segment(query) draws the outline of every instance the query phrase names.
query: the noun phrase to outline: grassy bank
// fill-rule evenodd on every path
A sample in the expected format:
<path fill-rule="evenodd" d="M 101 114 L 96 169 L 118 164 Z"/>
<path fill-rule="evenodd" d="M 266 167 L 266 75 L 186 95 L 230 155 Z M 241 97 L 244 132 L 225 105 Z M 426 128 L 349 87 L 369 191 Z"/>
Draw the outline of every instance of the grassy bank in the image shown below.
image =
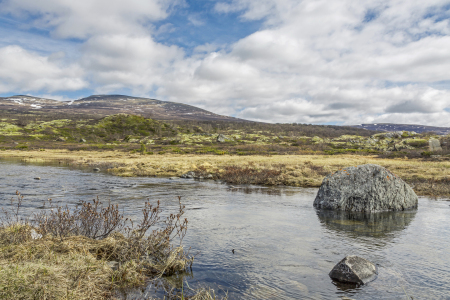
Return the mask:
<path fill-rule="evenodd" d="M 0 212 L 0 299 L 123 299 L 120 295 L 126 294 L 127 290 L 148 285 L 151 280 L 158 280 L 165 285 L 166 294 L 165 299 L 215 299 L 214 291 L 205 289 L 185 291 L 171 285 L 163 279 L 168 276 L 183 277 L 194 260 L 183 251 L 182 241 L 187 229 L 187 221 L 183 216 L 185 207 L 180 204 L 179 210 L 166 218 L 161 217 L 159 203 L 152 205 L 146 202 L 142 211 L 141 221 L 135 224 L 120 214 L 121 208 L 113 205 L 102 205 L 100 201 L 82 202 L 81 207 L 72 209 L 66 207 L 52 206 L 51 202 L 46 204 L 53 209 L 34 214 L 28 219 L 23 219 L 21 208 L 28 204 L 18 192 L 16 197 L 11 199 L 11 206 L 2 208 Z"/>
<path fill-rule="evenodd" d="M 62 150 L 28 151 L 7 150 L 0 152 L 0 157 L 16 158 L 30 162 L 54 161 L 64 164 L 86 166 L 93 168 L 99 168 L 120 176 L 147 176 L 164 177 L 179 176 L 189 171 L 193 171 L 205 176 L 211 174 L 213 178 L 236 184 L 244 183 L 280 185 L 307 187 L 319 187 L 325 175 L 345 167 L 369 163 L 378 164 L 386 168 L 410 184 L 418 195 L 450 196 L 450 161 L 444 160 L 396 158 L 382 158 L 375 156 L 341 155 L 305 155 L 261 156 L 217 155 L 183 155 L 167 153 L 160 155 L 142 155 L 137 153 L 131 154 L 127 152 L 115 151 L 74 151 Z"/>

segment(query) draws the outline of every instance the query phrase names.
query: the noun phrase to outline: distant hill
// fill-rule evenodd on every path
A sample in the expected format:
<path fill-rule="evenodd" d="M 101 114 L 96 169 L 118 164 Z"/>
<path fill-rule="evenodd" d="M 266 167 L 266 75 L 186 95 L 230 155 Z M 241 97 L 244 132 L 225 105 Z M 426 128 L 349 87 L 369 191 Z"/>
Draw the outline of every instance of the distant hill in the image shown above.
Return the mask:
<path fill-rule="evenodd" d="M 369 130 L 382 131 L 387 131 L 391 132 L 396 131 L 413 131 L 417 133 L 430 132 L 435 132 L 436 134 L 443 135 L 450 134 L 450 127 L 439 127 L 420 125 L 403 124 L 383 123 L 379 123 L 375 124 L 368 124 L 354 125 L 350 127 L 361 128 Z"/>
<path fill-rule="evenodd" d="M 0 110 L 23 113 L 34 111 L 67 114 L 76 114 L 105 116 L 120 113 L 135 114 L 158 120 L 183 120 L 214 121 L 251 122 L 245 120 L 216 114 L 190 105 L 147 98 L 132 97 L 123 95 L 95 95 L 72 101 L 60 101 L 24 95 L 16 95 L 16 96 L 0 98 Z"/>

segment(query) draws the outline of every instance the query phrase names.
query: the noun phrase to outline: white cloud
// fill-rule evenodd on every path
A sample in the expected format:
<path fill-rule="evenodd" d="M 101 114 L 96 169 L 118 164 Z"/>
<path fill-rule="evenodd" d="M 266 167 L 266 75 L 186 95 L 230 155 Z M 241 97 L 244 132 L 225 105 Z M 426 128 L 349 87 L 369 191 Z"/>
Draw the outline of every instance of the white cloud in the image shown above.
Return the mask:
<path fill-rule="evenodd" d="M 201 16 L 195 15 L 189 15 L 188 18 L 188 20 L 192 25 L 197 26 L 201 26 L 205 24 L 205 22 L 199 17 Z"/>
<path fill-rule="evenodd" d="M 449 13 L 443 8 L 449 0 L 412 1 L 406 0 L 334 0 L 233 0 L 215 3 L 214 10 L 218 14 L 238 13 L 242 22 L 261 20 L 263 24 L 259 30 L 230 45 L 205 44 L 196 46 L 189 57 L 181 46 L 158 43 L 154 39 L 175 31 L 177 26 L 167 23 L 156 28 L 150 23 L 165 19 L 174 5 L 183 5 L 182 0 L 114 1 L 98 0 L 89 1 L 47 0 L 40 1 L 16 0 L 0 4 L 1 12 L 38 16 L 34 20 L 58 38 L 83 38 L 77 56 L 64 57 L 58 48 L 47 56 L 22 49 L 20 56 L 39 64 L 45 79 L 27 73 L 21 58 L 15 65 L 0 59 L 3 64 L 0 88 L 28 90 L 49 89 L 71 90 L 87 86 L 84 80 L 89 79 L 89 86 L 97 92 L 107 93 L 126 88 L 131 89 L 135 94 L 156 96 L 162 99 L 192 104 L 219 113 L 268 122 L 345 123 L 394 122 L 448 125 L 450 86 L 445 82 L 450 82 L 450 32 Z M 198 26 L 208 26 L 207 18 L 199 19 L 198 14 L 187 11 L 188 22 Z"/>
<path fill-rule="evenodd" d="M 239 117 L 262 121 L 323 123 L 336 122 L 351 124 L 361 121 L 391 119 L 394 123 L 400 113 L 405 121 L 419 113 L 422 117 L 422 123 L 448 125 L 446 120 L 434 116 L 449 106 L 449 91 L 432 88 L 429 83 L 450 81 L 450 56 L 448 51 L 450 44 L 448 21 L 437 19 L 432 13 L 440 5 L 444 5 L 446 1 L 417 2 L 409 1 L 312 1 L 266 0 L 259 3 L 247 0 L 217 3 L 215 8 L 219 13 L 240 12 L 245 19 L 265 19 L 266 28 L 242 39 L 230 47 L 230 51 L 213 53 L 191 65 L 193 75 L 178 82 L 172 82 L 159 90 L 161 95 L 175 101 L 184 100 L 222 113 L 232 111 Z M 370 11 L 374 14 L 369 22 L 364 21 Z"/>
<path fill-rule="evenodd" d="M 83 70 L 79 67 L 75 65 L 63 66 L 56 63 L 47 57 L 36 54 L 17 46 L 7 46 L 0 49 L 0 93 L 29 91 L 32 90 L 37 91 L 44 90 L 49 92 L 73 90 L 79 90 L 89 85 L 83 78 Z"/>
<path fill-rule="evenodd" d="M 97 91 L 104 93 L 123 88 L 129 88 L 138 93 L 144 93 L 153 89 L 155 85 L 163 84 L 162 79 L 167 72 L 173 72 L 172 66 L 173 61 L 182 59 L 185 53 L 176 46 L 167 46 L 157 43 L 151 37 L 140 35 L 102 35 L 91 38 L 87 41 L 83 47 L 83 56 L 82 65 L 87 72 L 89 72 Z"/>
<path fill-rule="evenodd" d="M 79 1 L 67 0 L 7 0 L 0 7 L 3 13 L 9 13 L 18 16 L 26 16 L 30 15 L 36 18 L 35 25 L 41 27 L 54 28 L 53 34 L 57 37 L 62 38 L 86 38 L 92 35 L 110 33 L 114 34 L 121 33 L 141 33 L 145 32 L 145 23 L 163 19 L 167 17 L 169 8 L 182 2 L 177 0 L 130 0 L 126 1 L 118 0 L 83 0 Z"/>

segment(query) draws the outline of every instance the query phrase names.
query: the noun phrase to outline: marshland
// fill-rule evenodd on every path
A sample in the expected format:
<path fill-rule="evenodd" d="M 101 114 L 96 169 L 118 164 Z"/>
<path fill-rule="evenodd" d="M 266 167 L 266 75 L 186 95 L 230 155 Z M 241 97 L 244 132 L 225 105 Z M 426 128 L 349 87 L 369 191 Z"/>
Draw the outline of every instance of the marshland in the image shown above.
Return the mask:
<path fill-rule="evenodd" d="M 157 299 L 327 299 L 339 297 L 370 299 L 375 295 L 422 298 L 426 294 L 440 299 L 449 292 L 444 283 L 449 278 L 443 251 L 449 247 L 448 230 L 445 225 L 448 218 L 450 187 L 449 137 L 430 133 L 405 132 L 389 134 L 348 127 L 280 124 L 174 121 L 159 121 L 139 116 L 122 114 L 99 118 L 54 116 L 48 118 L 24 114 L 3 118 L 1 123 L 0 150 L 2 210 L 1 281 L 4 288 L 0 297 L 6 299 L 14 295 L 24 299 Z M 379 214 L 371 218 L 347 218 L 341 215 L 321 214 L 312 207 L 315 194 L 325 176 L 346 167 L 368 163 L 381 165 L 406 181 L 420 197 L 418 211 Z M 331 283 L 327 274 L 336 262 L 349 253 L 361 253 L 376 263 L 381 271 L 378 280 L 363 288 L 351 288 Z M 429 140 L 439 140 L 442 149 L 433 151 L 429 149 Z M 179 178 L 190 171 L 196 174 L 194 179 Z"/>
<path fill-rule="evenodd" d="M 45 292 L 58 292 L 61 300 L 74 295 L 81 299 L 86 291 L 100 293 L 99 298 L 112 296 L 133 299 L 168 298 L 166 290 L 180 297 L 182 289 L 186 297 L 213 291 L 216 298 L 241 299 L 332 299 L 336 298 L 369 299 L 381 296 L 386 298 L 405 299 L 410 295 L 417 299 L 425 298 L 444 299 L 449 292 L 448 287 L 449 259 L 446 253 L 450 245 L 448 226 L 449 202 L 439 198 L 419 197 L 419 210 L 378 214 L 373 217 L 348 220 L 345 216 L 319 213 L 312 206 L 317 189 L 285 186 L 231 185 L 210 180 L 172 179 L 161 177 L 119 177 L 106 172 L 93 172 L 91 167 L 65 165 L 57 163 L 29 163 L 18 160 L 1 160 L 1 188 L 3 208 L 14 210 L 17 198 L 16 189 L 23 195 L 22 209 L 24 218 L 43 213 L 50 214 L 49 197 L 53 206 L 67 207 L 72 211 L 83 210 L 83 200 L 90 204 L 98 197 L 105 207 L 118 204 L 120 214 L 133 220 L 136 227 L 140 222 L 147 202 L 155 207 L 159 204 L 161 220 L 180 212 L 180 200 L 184 211 L 182 218 L 188 219 L 187 228 L 182 244 L 187 259 L 194 257 L 192 265 L 188 264 L 184 272 L 143 279 L 144 273 L 141 266 L 125 262 L 118 271 L 112 271 L 107 262 L 121 260 L 116 256 L 107 257 L 113 252 L 121 250 L 121 243 L 128 243 L 127 233 L 98 240 L 80 236 L 71 236 L 61 239 L 56 236 L 33 240 L 27 234 L 25 240 L 2 244 L 2 278 L 10 288 L 27 286 L 26 295 L 41 295 Z M 378 264 L 380 275 L 373 283 L 356 289 L 333 284 L 327 274 L 338 260 L 350 253 L 359 254 Z M 25 234 L 26 228 L 17 228 L 13 236 Z M 180 244 L 177 236 L 171 243 L 175 251 Z M 37 225 L 31 217 L 29 225 Z M 90 289 L 94 285 L 105 290 Z"/>
<path fill-rule="evenodd" d="M 450 51 L 450 1 L 200 0 L 44 0 L 0 0 L 0 299 L 43 300 L 177 300 L 408 299 L 450 299 Z"/>

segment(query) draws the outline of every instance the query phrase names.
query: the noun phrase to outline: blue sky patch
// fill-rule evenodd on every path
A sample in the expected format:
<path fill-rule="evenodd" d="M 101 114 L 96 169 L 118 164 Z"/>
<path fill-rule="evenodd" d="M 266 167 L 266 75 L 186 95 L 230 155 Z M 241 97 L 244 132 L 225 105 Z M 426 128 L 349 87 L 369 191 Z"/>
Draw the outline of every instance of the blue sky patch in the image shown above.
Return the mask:
<path fill-rule="evenodd" d="M 200 45 L 207 44 L 214 44 L 219 46 L 233 43 L 259 30 L 262 25 L 263 21 L 248 21 L 240 19 L 238 13 L 227 13 L 227 14 L 216 12 L 214 8 L 216 1 L 202 0 L 195 1 L 189 0 L 187 10 L 179 7 L 166 19 L 153 24 L 158 29 L 162 29 L 166 28 L 167 32 L 155 36 L 156 41 L 169 45 L 176 45 L 182 48 L 186 51 L 187 55 L 191 55 L 194 48 Z"/>

